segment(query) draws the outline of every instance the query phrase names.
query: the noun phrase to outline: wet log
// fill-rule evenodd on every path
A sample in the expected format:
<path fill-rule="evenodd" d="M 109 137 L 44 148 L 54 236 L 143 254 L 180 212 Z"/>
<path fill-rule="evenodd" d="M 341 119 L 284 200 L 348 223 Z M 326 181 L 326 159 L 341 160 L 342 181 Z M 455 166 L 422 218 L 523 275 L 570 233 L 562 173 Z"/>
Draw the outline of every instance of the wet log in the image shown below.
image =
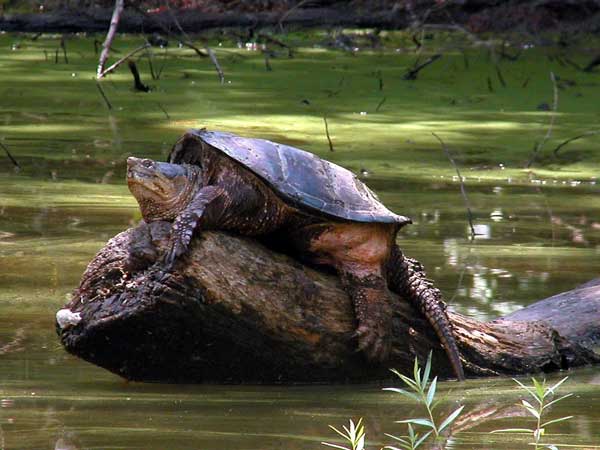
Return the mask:
<path fill-rule="evenodd" d="M 204 232 L 196 239 L 188 255 L 180 260 L 171 272 L 164 272 L 158 262 L 167 241 L 171 225 L 165 222 L 143 223 L 114 237 L 92 260 L 70 302 L 59 312 L 57 329 L 62 343 L 69 352 L 131 380 L 166 382 L 331 382 L 383 380 L 390 377 L 389 366 L 405 372 L 411 369 L 415 355 L 424 358 L 433 348 L 435 373 L 443 377 L 453 377 L 444 352 L 430 326 L 412 306 L 396 297 L 393 333 L 393 354 L 389 362 L 381 366 L 370 366 L 356 347 L 354 332 L 356 325 L 351 302 L 334 274 L 306 266 L 289 256 L 277 253 L 255 240 L 219 232 Z M 456 313 L 450 314 L 468 377 L 478 376 L 546 372 L 600 362 L 600 356 L 591 349 L 600 339 L 600 286 L 597 282 L 543 301 L 506 317 L 484 323 Z"/>

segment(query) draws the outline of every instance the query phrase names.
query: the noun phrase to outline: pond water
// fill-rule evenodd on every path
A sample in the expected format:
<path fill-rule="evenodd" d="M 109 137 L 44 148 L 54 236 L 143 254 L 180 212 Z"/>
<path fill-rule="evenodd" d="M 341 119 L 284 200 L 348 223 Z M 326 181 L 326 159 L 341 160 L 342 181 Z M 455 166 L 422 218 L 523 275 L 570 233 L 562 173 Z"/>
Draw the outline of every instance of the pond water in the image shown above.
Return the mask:
<path fill-rule="evenodd" d="M 203 126 L 282 141 L 309 150 L 358 172 L 390 208 L 415 220 L 398 238 L 406 253 L 422 261 L 454 309 L 485 321 L 595 278 L 600 256 L 599 135 L 573 141 L 554 157 L 551 150 L 566 139 L 597 128 L 600 117 L 599 73 L 584 73 L 560 61 L 566 50 L 547 37 L 533 44 L 522 37 L 507 52 L 521 55 L 513 62 L 482 46 L 472 46 L 460 36 L 435 35 L 425 45 L 424 56 L 440 50 L 444 56 L 411 81 L 401 79 L 417 58 L 409 36 L 384 33 L 383 48 L 352 51 L 325 48 L 326 33 L 282 36 L 299 48 L 292 59 L 277 48 L 270 60 L 272 71 L 265 71 L 264 55 L 221 35 L 210 36 L 227 78 L 221 86 L 210 63 L 177 46 L 153 50 L 153 70 L 163 70 L 160 79 L 150 80 L 147 57 L 137 61 L 145 81 L 153 88 L 150 93 L 133 92 L 127 69 L 120 70 L 101 83 L 113 109 L 108 109 L 93 80 L 95 69 L 94 37 L 68 37 L 68 64 L 57 54 L 60 36 L 0 35 L 0 140 L 22 168 L 18 172 L 0 148 L 0 449 L 314 449 L 335 438 L 327 424 L 341 426 L 350 418 L 365 417 L 369 449 L 393 443 L 383 433 L 401 434 L 405 431 L 393 421 L 421 415 L 414 405 L 373 385 L 331 386 L 270 386 L 162 385 L 130 383 L 64 353 L 54 331 L 54 314 L 68 299 L 86 265 L 106 240 L 141 219 L 123 180 L 127 155 L 164 158 L 171 144 L 186 128 Z M 510 378 L 439 383 L 445 412 L 465 403 L 464 418 L 445 448 L 523 449 L 529 440 L 489 433 L 493 429 L 534 425 L 514 407 L 521 395 Z M 600 444 L 600 378 L 595 368 L 572 371 L 562 391 L 575 393 L 549 413 L 551 418 L 573 414 L 576 418 L 548 429 L 547 441 L 588 449 Z M 470 241 L 465 206 L 455 172 L 432 132 L 444 139 L 463 174 L 478 236 Z M 596 41 L 584 38 L 568 56 L 582 64 L 599 50 Z M 115 55 L 122 55 L 144 42 L 137 36 L 120 37 L 115 41 Z M 542 142 L 553 119 L 552 133 L 529 170 L 522 169 L 536 143 Z M 555 73 L 559 99 L 556 113 L 552 112 L 554 94 L 549 72 Z M 335 152 L 329 151 L 322 118 L 327 117 Z M 365 45 L 359 32 L 356 46 Z"/>

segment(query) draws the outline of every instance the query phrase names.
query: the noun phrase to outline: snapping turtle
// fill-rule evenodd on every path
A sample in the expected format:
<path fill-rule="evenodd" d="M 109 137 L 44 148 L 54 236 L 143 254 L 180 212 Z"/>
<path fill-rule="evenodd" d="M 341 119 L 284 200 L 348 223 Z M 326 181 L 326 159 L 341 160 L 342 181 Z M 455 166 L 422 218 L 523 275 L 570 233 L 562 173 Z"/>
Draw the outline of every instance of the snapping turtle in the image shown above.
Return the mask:
<path fill-rule="evenodd" d="M 357 334 L 360 348 L 372 362 L 384 362 L 389 355 L 392 318 L 392 301 L 390 289 L 417 306 L 428 319 L 444 347 L 457 377 L 462 380 L 464 376 L 459 354 L 440 293 L 425 276 L 422 266 L 417 262 L 405 257 L 394 241 L 399 229 L 412 221 L 408 218 L 395 214 L 380 203 L 374 193 L 351 172 L 303 150 L 265 140 L 244 138 L 229 133 L 190 130 L 176 143 L 169 156 L 169 163 L 156 162 L 148 159 L 128 158 L 127 184 L 138 202 L 145 221 L 173 220 L 170 243 L 163 262 L 170 269 L 177 259 L 186 252 L 194 232 L 203 229 L 218 229 L 231 230 L 244 235 L 261 236 L 304 260 L 333 267 L 340 276 L 343 285 L 352 299 L 358 323 Z"/>

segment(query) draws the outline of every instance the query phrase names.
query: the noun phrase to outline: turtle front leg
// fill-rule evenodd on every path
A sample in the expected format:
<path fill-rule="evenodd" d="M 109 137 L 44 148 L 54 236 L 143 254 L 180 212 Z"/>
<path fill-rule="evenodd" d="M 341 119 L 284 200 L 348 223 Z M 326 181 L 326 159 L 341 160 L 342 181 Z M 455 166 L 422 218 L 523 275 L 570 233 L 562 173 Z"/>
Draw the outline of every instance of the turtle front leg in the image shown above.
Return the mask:
<path fill-rule="evenodd" d="M 392 311 L 392 299 L 387 288 L 387 283 L 376 268 L 359 268 L 352 266 L 339 270 L 342 282 L 353 302 L 358 325 L 356 333 L 358 337 L 358 347 L 372 363 L 381 363 L 388 359 L 391 347 Z"/>
<path fill-rule="evenodd" d="M 187 251 L 193 235 L 196 228 L 200 227 L 202 222 L 207 222 L 209 218 L 211 222 L 218 222 L 219 218 L 223 211 L 224 204 L 227 198 L 227 193 L 221 186 L 206 186 L 201 189 L 190 203 L 175 219 L 172 226 L 170 239 L 167 250 L 163 257 L 163 265 L 167 270 L 171 270 L 176 260 Z"/>

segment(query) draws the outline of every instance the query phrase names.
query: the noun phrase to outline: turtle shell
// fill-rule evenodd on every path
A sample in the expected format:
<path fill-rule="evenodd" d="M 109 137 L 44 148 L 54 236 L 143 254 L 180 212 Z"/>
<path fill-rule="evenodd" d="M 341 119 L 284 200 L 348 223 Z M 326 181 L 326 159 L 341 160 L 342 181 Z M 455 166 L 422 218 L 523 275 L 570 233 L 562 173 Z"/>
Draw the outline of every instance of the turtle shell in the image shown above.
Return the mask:
<path fill-rule="evenodd" d="M 202 130 L 189 130 L 173 148 L 168 161 L 172 163 L 194 162 L 198 160 L 189 154 L 185 144 L 190 139 L 199 140 L 222 152 L 242 165 L 264 180 L 285 200 L 298 207 L 302 207 L 336 218 L 360 222 L 374 222 L 406 224 L 412 222 L 409 218 L 395 214 L 384 206 L 373 192 L 350 171 L 304 150 L 266 140 L 241 137 L 231 133 Z"/>

